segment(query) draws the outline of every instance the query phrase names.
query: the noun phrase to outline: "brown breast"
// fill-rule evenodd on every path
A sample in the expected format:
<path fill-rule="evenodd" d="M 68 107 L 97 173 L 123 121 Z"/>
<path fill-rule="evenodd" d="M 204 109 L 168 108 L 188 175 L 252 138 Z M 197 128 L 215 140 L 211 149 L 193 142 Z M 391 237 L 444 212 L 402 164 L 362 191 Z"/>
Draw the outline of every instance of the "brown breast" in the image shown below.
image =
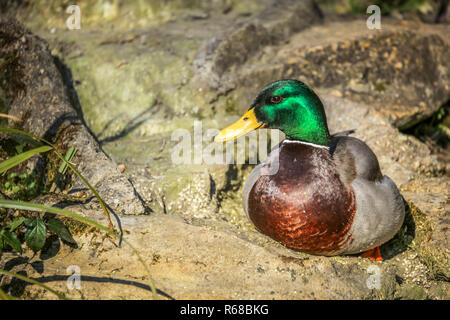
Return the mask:
<path fill-rule="evenodd" d="M 249 194 L 248 207 L 249 217 L 258 229 L 263 233 L 293 249 L 314 254 L 331 255 L 338 253 L 340 249 L 347 241 L 351 241 L 349 234 L 356 208 L 355 197 L 353 191 L 342 183 L 328 149 L 295 142 L 285 142 L 280 146 L 279 161 L 279 169 L 276 174 L 262 176 L 257 180 Z"/>

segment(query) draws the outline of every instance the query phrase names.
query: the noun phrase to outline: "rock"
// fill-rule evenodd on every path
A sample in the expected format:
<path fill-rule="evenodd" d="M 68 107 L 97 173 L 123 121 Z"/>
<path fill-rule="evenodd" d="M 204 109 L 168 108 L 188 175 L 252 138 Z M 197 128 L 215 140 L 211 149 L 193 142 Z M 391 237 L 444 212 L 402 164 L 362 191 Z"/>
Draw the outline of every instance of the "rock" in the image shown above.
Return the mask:
<path fill-rule="evenodd" d="M 262 2 L 249 14 L 235 3 L 211 10 L 201 6 L 183 16 L 170 8 L 167 15 L 172 21 L 138 28 L 94 29 L 99 22 L 92 18 L 87 27 L 75 32 L 58 29 L 56 34 L 34 28 L 49 41 L 52 53 L 71 70 L 74 86 L 69 92 L 70 100 L 113 162 L 126 166 L 124 173 L 136 191 L 135 198 L 147 208 L 149 215 L 129 216 L 127 211 L 117 217 L 126 238 L 150 267 L 150 271 L 162 298 L 199 299 L 448 299 L 450 292 L 448 281 L 448 218 L 446 161 L 436 157 L 427 145 L 399 130 L 427 117 L 449 99 L 448 41 L 445 37 L 445 25 L 434 26 L 384 19 L 382 31 L 369 31 L 363 24 L 365 20 L 325 20 L 312 1 Z M 397 183 L 409 207 L 406 221 L 396 237 L 381 248 L 385 261 L 379 264 L 357 256 L 327 257 L 313 256 L 289 250 L 257 232 L 245 216 L 241 202 L 242 185 L 254 165 L 195 164 L 192 156 L 191 163 L 174 163 L 172 153 L 179 142 L 173 132 L 194 136 L 196 121 L 201 121 L 204 135 L 208 128 L 218 129 L 232 123 L 248 106 L 261 87 L 271 81 L 286 77 L 297 78 L 313 85 L 323 99 L 331 132 L 356 129 L 355 136 L 366 141 L 378 157 L 382 171 Z M 25 272 L 39 280 L 56 279 L 49 284 L 76 298 L 108 298 L 145 299 L 152 297 L 147 285 L 145 269 L 127 246 L 116 247 L 100 233 L 87 229 L 79 230 L 72 227 L 79 249 L 74 249 L 53 240 L 41 257 L 32 261 L 43 265 L 43 270 L 36 270 L 15 257 L 4 255 L 0 261 L 0 268 Z M 6 288 L 36 299 L 50 299 L 55 297 L 35 287 L 13 282 Z M 76 264 L 81 268 L 82 290 L 70 291 L 66 288 L 67 266 Z M 103 223 L 107 222 L 100 211 L 86 206 L 73 206 L 69 208 Z M 205 148 L 211 142 L 205 135 L 199 146 L 190 141 L 192 152 Z M 192 20 L 192 12 L 208 12 L 208 18 Z M 120 26 L 130 20 L 111 19 Z M 27 251 L 22 259 L 32 256 Z M 380 274 L 380 287 L 375 277 Z"/>
<path fill-rule="evenodd" d="M 428 117 L 439 109 L 449 98 L 449 75 L 450 65 L 448 61 L 449 44 L 445 26 L 429 28 L 424 25 L 403 24 L 383 19 L 383 30 L 375 31 L 366 28 L 363 21 L 334 22 L 313 26 L 286 39 L 289 43 L 262 48 L 242 67 L 235 69 L 228 65 L 229 74 L 216 73 L 209 78 L 209 83 L 224 83 L 228 88 L 221 90 L 225 92 L 235 89 L 236 100 L 244 101 L 243 105 L 248 105 L 253 97 L 247 92 L 255 92 L 274 78 L 290 77 L 299 79 L 311 85 L 322 93 L 334 93 L 353 101 L 366 103 L 378 111 L 397 127 L 405 129 Z M 221 63 L 216 63 L 220 71 Z M 331 36 L 328 30 L 334 30 Z"/>
<path fill-rule="evenodd" d="M 55 145 L 60 146 L 60 150 L 66 150 L 70 147 L 75 147 L 79 150 L 78 155 L 73 161 L 79 170 L 97 189 L 106 202 L 111 204 L 112 209 L 118 212 L 132 214 L 140 214 L 144 212 L 144 208 L 135 195 L 135 191 L 125 176 L 121 175 L 115 165 L 100 148 L 98 144 L 85 127 L 72 107 L 60 72 L 55 64 L 47 43 L 24 28 L 17 21 L 2 19 L 0 23 L 0 58 L 8 61 L 2 67 L 0 83 L 7 99 L 9 114 L 25 119 L 22 129 L 50 141 Z M 86 188 L 83 182 L 76 179 L 72 190 Z M 121 199 L 117 205 L 112 205 L 113 199 Z M 93 168 L 93 163 L 99 166 Z"/>
<path fill-rule="evenodd" d="M 126 237 L 149 264 L 151 273 L 162 298 L 191 299 L 329 299 L 371 298 L 379 294 L 386 298 L 392 297 L 395 286 L 394 271 L 389 266 L 378 264 L 383 290 L 378 291 L 367 287 L 366 283 L 371 274 L 367 270 L 373 263 L 361 258 L 338 258 L 310 257 L 292 252 L 277 245 L 265 248 L 243 239 L 217 226 L 203 227 L 186 224 L 177 216 L 151 215 L 153 216 L 123 217 L 121 226 L 129 233 Z M 97 244 L 94 251 L 87 244 L 76 250 L 64 248 L 58 253 L 58 259 L 45 260 L 45 270 L 40 274 L 28 267 L 27 272 L 36 279 L 46 279 L 50 274 L 59 280 L 51 282 L 51 286 L 78 298 L 96 297 L 102 299 L 133 299 L 152 298 L 148 289 L 144 291 L 146 272 L 128 247 L 118 248 L 110 245 L 108 240 L 103 240 L 96 235 L 84 235 L 84 242 Z M 81 268 L 81 290 L 69 291 L 66 286 L 67 268 L 75 262 Z M 55 298 L 51 294 L 32 289 L 27 294 L 32 299 Z M 85 255 L 91 255 L 90 259 L 86 262 Z"/>
<path fill-rule="evenodd" d="M 222 76 L 226 72 L 234 72 L 237 66 L 241 65 L 258 52 L 263 46 L 281 43 L 288 39 L 292 34 L 306 28 L 320 21 L 321 14 L 315 5 L 314 1 L 309 0 L 293 1 L 285 0 L 287 1 L 278 1 L 276 6 L 268 8 L 255 18 L 249 22 L 236 26 L 232 31 L 228 30 L 221 35 L 210 40 L 199 52 L 194 62 L 195 71 L 198 77 L 194 78 L 194 82 L 200 82 L 196 85 L 205 85 L 212 89 L 218 89 L 219 93 L 223 92 L 223 88 L 227 83 L 227 79 Z"/>

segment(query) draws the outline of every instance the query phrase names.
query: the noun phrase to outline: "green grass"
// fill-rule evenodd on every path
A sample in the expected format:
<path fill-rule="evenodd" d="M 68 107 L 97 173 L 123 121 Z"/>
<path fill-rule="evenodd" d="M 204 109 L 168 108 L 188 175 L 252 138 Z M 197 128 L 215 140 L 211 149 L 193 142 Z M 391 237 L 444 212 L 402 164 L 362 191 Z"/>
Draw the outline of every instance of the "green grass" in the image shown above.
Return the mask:
<path fill-rule="evenodd" d="M 88 181 L 74 166 L 71 162 L 76 153 L 76 148 L 70 148 L 64 157 L 53 144 L 47 141 L 31 134 L 14 128 L 0 127 L 0 131 L 13 137 L 14 143 L 5 144 L 5 138 L 0 136 L 0 161 L 0 174 L 3 178 L 0 182 L 4 184 L 1 189 L 6 190 L 0 194 L 4 199 L 0 199 L 0 208 L 8 209 L 4 211 L 0 210 L 0 257 L 3 250 L 13 250 L 22 255 L 22 244 L 24 243 L 35 252 L 42 250 L 49 234 L 55 234 L 64 241 L 70 243 L 76 243 L 69 230 L 62 221 L 54 216 L 63 216 L 102 231 L 117 240 L 121 239 L 124 243 L 128 245 L 144 267 L 148 275 L 148 280 L 154 299 L 158 299 L 156 289 L 148 267 L 136 249 L 125 239 L 121 238 L 120 234 L 115 231 L 106 205 L 96 190 Z M 29 201 L 37 195 L 36 190 L 44 190 L 36 187 L 36 174 L 24 172 L 19 173 L 10 171 L 24 164 L 37 154 L 54 153 L 61 161 L 57 174 L 49 191 L 54 192 L 56 179 L 61 178 L 69 169 L 85 183 L 96 197 L 109 221 L 109 228 L 74 212 L 60 208 L 47 206 Z M 64 295 L 30 278 L 4 270 L 0 270 L 0 274 L 17 278 L 42 287 L 56 295 L 61 299 L 67 299 Z M 0 299 L 12 299 L 14 298 L 0 289 Z"/>

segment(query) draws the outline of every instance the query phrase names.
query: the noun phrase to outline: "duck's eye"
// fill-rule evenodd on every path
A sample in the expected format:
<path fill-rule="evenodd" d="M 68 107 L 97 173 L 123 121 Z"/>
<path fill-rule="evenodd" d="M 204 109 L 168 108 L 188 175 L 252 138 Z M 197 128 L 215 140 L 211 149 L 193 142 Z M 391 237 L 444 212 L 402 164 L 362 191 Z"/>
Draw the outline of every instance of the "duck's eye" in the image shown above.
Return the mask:
<path fill-rule="evenodd" d="M 273 96 L 271 96 L 270 101 L 270 102 L 274 104 L 278 104 L 278 103 L 282 102 L 283 98 L 281 96 L 277 95 Z"/>

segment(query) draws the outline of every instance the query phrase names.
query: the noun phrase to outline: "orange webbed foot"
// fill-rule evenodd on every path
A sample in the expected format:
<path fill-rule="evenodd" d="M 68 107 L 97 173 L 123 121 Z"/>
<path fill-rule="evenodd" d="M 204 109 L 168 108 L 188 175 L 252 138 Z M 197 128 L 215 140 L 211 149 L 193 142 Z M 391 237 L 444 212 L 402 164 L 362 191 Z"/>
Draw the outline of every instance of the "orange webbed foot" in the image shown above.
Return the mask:
<path fill-rule="evenodd" d="M 378 245 L 378 247 L 371 249 L 367 251 L 362 254 L 363 256 L 370 259 L 374 261 L 383 261 L 383 259 L 380 252 L 380 248 Z"/>

